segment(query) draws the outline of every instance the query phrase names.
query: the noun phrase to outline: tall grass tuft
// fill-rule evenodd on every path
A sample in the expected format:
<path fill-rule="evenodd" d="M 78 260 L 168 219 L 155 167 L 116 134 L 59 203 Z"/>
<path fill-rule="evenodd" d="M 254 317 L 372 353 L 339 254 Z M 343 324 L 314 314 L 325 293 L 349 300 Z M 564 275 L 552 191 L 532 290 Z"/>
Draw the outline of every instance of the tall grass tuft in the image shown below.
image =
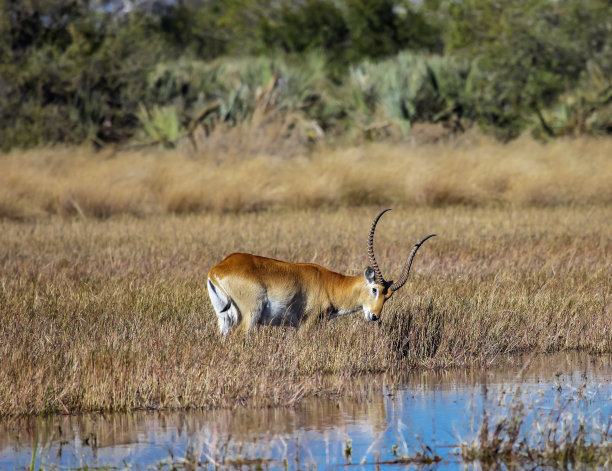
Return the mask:
<path fill-rule="evenodd" d="M 495 417 L 490 417 L 488 412 L 484 413 L 477 437 L 470 442 L 461 442 L 460 449 L 462 458 L 468 462 L 477 461 L 486 466 L 496 466 L 501 464 L 508 467 L 522 466 L 531 467 L 548 467 L 556 469 L 572 469 L 584 467 L 603 469 L 611 465 L 612 439 L 612 423 L 610 419 L 587 424 L 584 417 L 577 413 L 567 411 L 570 404 L 585 400 L 584 391 L 579 388 L 568 397 L 556 399 L 554 406 L 532 417 L 519 395 L 509 398 L 510 402 L 507 409 Z"/>

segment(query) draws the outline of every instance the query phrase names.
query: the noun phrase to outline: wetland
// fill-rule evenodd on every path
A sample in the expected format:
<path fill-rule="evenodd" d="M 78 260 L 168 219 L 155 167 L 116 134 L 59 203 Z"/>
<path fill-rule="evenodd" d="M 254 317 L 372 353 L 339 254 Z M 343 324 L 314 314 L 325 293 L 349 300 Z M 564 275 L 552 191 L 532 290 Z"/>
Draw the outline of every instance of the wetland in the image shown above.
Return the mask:
<path fill-rule="evenodd" d="M 393 147 L 372 144 L 366 149 L 337 149 L 329 161 L 324 153 L 303 159 L 235 158 L 225 163 L 170 153 L 107 156 L 60 149 L 8 153 L 0 157 L 0 380 L 1 466 L 22 468 L 149 467 L 285 467 L 294 468 L 402 465 L 413 466 L 606 467 L 610 454 L 610 355 L 612 351 L 612 214 L 609 179 L 609 141 L 578 139 L 548 146 L 522 141 L 509 145 Z M 206 288 L 207 271 L 231 252 L 247 252 L 293 262 L 313 262 L 343 274 L 361 275 L 367 264 L 366 238 L 373 217 L 386 207 L 395 209 L 376 227 L 376 256 L 385 277 L 398 276 L 414 243 L 429 233 L 439 234 L 419 250 L 406 285 L 385 306 L 380 323 L 367 322 L 359 313 L 307 328 L 258 327 L 246 337 L 221 339 Z M 369 169 L 373 157 L 390 165 Z"/>
<path fill-rule="evenodd" d="M 351 397 L 308 397 L 294 407 L 268 408 L 238 408 L 195 411 L 162 411 L 158 410 L 35 417 L 3 422 L 0 431 L 0 467 L 24 469 L 34 463 L 34 469 L 184 469 L 308 469 L 392 467 L 402 466 L 418 469 L 452 469 L 465 466 L 478 469 L 493 465 L 561 468 L 604 467 L 612 462 L 610 417 L 612 413 L 612 357 L 570 353 L 560 353 L 526 358 L 512 357 L 499 360 L 496 366 L 486 369 L 412 372 L 406 375 L 401 384 L 391 385 L 381 376 L 362 378 L 351 385 L 357 392 Z M 492 441 L 483 442 L 484 429 L 498 435 L 499 443 L 493 456 L 484 456 L 492 450 Z"/>

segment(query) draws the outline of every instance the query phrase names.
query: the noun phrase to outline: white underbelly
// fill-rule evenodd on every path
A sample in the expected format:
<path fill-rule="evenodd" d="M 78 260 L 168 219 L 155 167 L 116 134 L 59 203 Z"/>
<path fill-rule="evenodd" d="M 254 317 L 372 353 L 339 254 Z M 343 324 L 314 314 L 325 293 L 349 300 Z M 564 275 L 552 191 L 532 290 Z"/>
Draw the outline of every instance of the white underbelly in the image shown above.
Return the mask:
<path fill-rule="evenodd" d="M 268 299 L 263 303 L 261 313 L 258 320 L 259 324 L 276 325 L 298 326 L 304 313 L 304 306 L 300 303 L 292 303 L 280 302 L 273 299 Z"/>

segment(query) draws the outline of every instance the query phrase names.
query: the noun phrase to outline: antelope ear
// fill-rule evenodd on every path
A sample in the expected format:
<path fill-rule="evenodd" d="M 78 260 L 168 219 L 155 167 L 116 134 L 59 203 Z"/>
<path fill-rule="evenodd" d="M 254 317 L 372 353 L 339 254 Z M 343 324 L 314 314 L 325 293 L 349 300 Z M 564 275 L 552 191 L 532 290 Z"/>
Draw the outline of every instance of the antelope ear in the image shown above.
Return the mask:
<path fill-rule="evenodd" d="M 367 267 L 364 272 L 364 276 L 368 283 L 373 283 L 375 278 L 375 274 L 374 270 L 370 267 Z"/>

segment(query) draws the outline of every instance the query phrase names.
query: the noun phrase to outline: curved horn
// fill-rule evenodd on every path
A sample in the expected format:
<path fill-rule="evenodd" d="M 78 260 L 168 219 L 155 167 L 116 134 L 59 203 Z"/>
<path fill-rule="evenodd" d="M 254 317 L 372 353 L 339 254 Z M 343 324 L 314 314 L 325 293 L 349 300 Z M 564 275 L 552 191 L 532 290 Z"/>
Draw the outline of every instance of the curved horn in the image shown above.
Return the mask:
<path fill-rule="evenodd" d="M 436 236 L 436 234 L 431 234 L 423 239 L 415 245 L 412 251 L 399 279 L 394 283 L 389 288 L 392 292 L 397 290 L 403 286 L 406 282 L 409 274 L 414 257 L 417 251 L 422 244 L 427 240 L 432 237 Z"/>
<path fill-rule="evenodd" d="M 375 274 L 375 281 L 379 284 L 384 285 L 385 282 L 375 258 L 373 245 L 375 229 L 378 221 L 384 213 L 392 209 L 385 209 L 375 218 L 370 229 L 367 245 L 368 254 L 370 262 Z"/>

